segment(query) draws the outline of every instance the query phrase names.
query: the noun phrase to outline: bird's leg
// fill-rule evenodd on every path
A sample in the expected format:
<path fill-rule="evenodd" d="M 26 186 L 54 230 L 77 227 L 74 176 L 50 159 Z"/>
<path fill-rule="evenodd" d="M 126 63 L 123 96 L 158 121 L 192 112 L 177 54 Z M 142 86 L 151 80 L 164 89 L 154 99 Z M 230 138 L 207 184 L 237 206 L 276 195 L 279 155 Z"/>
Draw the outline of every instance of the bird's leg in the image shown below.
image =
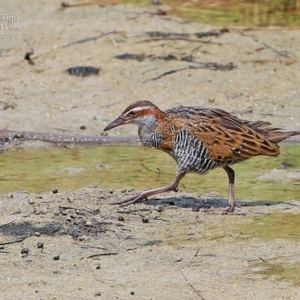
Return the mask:
<path fill-rule="evenodd" d="M 180 181 L 185 175 L 185 173 L 177 173 L 175 180 L 168 185 L 163 187 L 153 189 L 144 191 L 129 198 L 119 202 L 115 202 L 111 204 L 117 204 L 121 206 L 126 206 L 135 203 L 139 202 L 148 197 L 153 195 L 166 192 L 171 191 L 176 189 Z"/>
<path fill-rule="evenodd" d="M 234 170 L 228 166 L 225 166 L 224 169 L 227 173 L 229 181 L 228 196 L 228 207 L 226 207 L 223 211 L 227 213 L 234 212 L 235 208 L 235 207 L 239 207 L 241 206 L 237 204 L 235 200 L 234 192 L 234 188 L 235 174 Z"/>

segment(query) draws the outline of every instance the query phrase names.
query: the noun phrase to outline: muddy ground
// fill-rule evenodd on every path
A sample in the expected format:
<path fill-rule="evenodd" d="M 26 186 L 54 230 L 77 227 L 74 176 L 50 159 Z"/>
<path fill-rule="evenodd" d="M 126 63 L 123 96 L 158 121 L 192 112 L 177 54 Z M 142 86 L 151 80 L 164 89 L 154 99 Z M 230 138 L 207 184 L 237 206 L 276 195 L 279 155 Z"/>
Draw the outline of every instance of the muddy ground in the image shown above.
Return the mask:
<path fill-rule="evenodd" d="M 213 26 L 189 22 L 170 16 L 159 16 L 147 13 L 156 11 L 157 7 L 151 6 L 143 8 L 121 5 L 103 7 L 91 6 L 59 10 L 59 1 L 1 1 L 1 8 L 4 13 L 19 18 L 12 24 L 1 20 L 1 68 L 0 72 L 1 104 L 1 126 L 10 130 L 55 133 L 96 135 L 130 103 L 139 99 L 151 100 L 164 109 L 177 105 L 199 105 L 219 107 L 251 120 L 262 119 L 289 130 L 300 130 L 300 111 L 299 58 L 300 40 L 298 30 L 283 29 L 249 30 L 238 28 L 221 31 Z M 231 215 L 222 215 L 218 212 L 209 214 L 198 209 L 200 205 L 223 207 L 226 201 L 214 194 L 204 195 L 181 192 L 159 196 L 157 201 L 121 208 L 108 204 L 133 192 L 125 190 L 107 190 L 101 186 L 63 193 L 30 194 L 17 189 L 0 197 L 0 299 L 9 299 L 124 299 L 300 299 L 300 266 L 299 220 L 290 227 L 299 229 L 283 236 L 278 233 L 285 222 L 275 223 L 270 240 L 259 236 L 250 229 L 257 222 L 264 227 L 264 218 L 271 214 L 282 215 L 284 220 L 300 214 L 300 199 L 282 199 L 283 203 L 269 206 L 242 199 L 243 210 Z M 83 77 L 69 75 L 65 70 L 75 66 L 92 66 L 100 69 L 99 74 Z M 136 127 L 124 126 L 110 132 L 111 136 L 136 136 Z M 31 47 L 34 51 L 31 64 L 22 58 Z M 50 144 L 30 142 L 23 147 L 51 147 Z M 166 36 L 146 32 L 166 32 L 174 34 Z M 194 33 L 209 32 L 208 36 L 200 38 Z"/>

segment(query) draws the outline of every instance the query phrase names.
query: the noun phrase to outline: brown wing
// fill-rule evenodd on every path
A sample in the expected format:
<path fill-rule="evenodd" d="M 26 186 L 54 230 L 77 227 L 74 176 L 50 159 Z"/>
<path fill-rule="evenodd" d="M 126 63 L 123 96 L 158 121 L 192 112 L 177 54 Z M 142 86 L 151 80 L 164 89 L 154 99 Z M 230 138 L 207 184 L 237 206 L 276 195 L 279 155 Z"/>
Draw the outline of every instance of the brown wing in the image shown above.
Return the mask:
<path fill-rule="evenodd" d="M 160 131 L 164 133 L 164 141 L 159 148 L 167 152 L 172 149 L 172 140 L 181 129 L 187 130 L 192 136 L 196 136 L 200 140 L 204 142 L 210 154 L 211 160 L 232 161 L 239 161 L 259 155 L 264 155 L 275 156 L 279 154 L 279 146 L 275 144 L 275 140 L 268 140 L 268 134 L 274 132 L 278 132 L 277 129 L 268 128 L 269 123 L 261 121 L 253 122 L 239 119 L 220 109 L 187 107 L 181 107 L 169 114 L 171 118 L 162 123 Z"/>
<path fill-rule="evenodd" d="M 223 111 L 218 109 L 204 109 L 205 115 L 188 122 L 187 127 L 190 133 L 196 136 L 205 143 L 208 149 L 212 160 L 229 160 L 236 161 L 250 158 L 254 156 L 261 155 L 275 156 L 279 154 L 279 146 L 267 139 L 268 128 L 265 127 L 270 124 L 262 121 L 253 122 L 242 120 Z"/>

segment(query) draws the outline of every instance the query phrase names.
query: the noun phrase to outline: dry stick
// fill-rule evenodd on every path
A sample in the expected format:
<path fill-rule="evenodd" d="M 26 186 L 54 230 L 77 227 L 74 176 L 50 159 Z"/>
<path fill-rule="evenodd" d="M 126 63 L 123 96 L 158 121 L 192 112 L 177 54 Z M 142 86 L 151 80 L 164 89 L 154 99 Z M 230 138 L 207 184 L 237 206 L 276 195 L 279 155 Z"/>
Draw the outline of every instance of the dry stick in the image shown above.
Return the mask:
<path fill-rule="evenodd" d="M 203 298 L 202 296 L 194 287 L 187 279 L 183 272 L 182 273 L 181 269 L 178 269 L 181 274 L 187 283 L 200 298 L 200 299 L 205 300 L 204 296 Z"/>
<path fill-rule="evenodd" d="M 157 76 L 153 78 L 145 80 L 146 81 L 142 81 L 142 83 L 144 83 L 153 80 L 151 81 L 157 80 L 165 76 L 178 72 L 184 70 L 190 69 L 192 67 L 190 66 L 188 67 L 181 68 L 179 69 L 175 69 L 165 72 L 164 73 Z"/>
<path fill-rule="evenodd" d="M 139 43 L 155 41 L 175 40 L 180 40 L 190 42 L 195 42 L 207 44 L 223 45 L 223 43 L 214 42 L 208 41 L 204 41 L 197 39 L 186 38 L 174 37 L 164 37 L 162 38 L 153 38 L 145 39 L 141 41 L 137 42 L 137 44 Z"/>
<path fill-rule="evenodd" d="M 57 47 L 59 48 L 63 48 L 75 45 L 76 44 L 81 44 L 92 41 L 95 41 L 103 37 L 113 34 L 119 34 L 123 32 L 119 31 L 113 30 L 114 31 L 110 31 L 106 33 L 105 33 L 95 36 L 83 39 L 78 40 L 67 44 L 62 46 Z"/>
<path fill-rule="evenodd" d="M 193 66 L 184 67 L 179 69 L 173 69 L 169 71 L 163 73 L 157 76 L 150 79 L 148 79 L 144 81 L 142 81 L 142 83 L 146 83 L 145 82 L 157 80 L 163 77 L 180 71 L 190 69 L 201 69 L 209 66 L 210 63 L 203 63 L 195 61 L 190 61 L 198 64 L 202 64 L 199 67 Z M 214 66 L 218 66 L 217 64 L 213 63 Z"/>
<path fill-rule="evenodd" d="M 293 61 L 297 62 L 297 60 L 292 58 L 284 51 L 279 51 L 265 43 L 266 42 L 261 42 L 262 45 L 267 48 L 271 50 L 276 53 L 279 57 L 285 57 Z M 254 41 L 258 43 L 260 43 L 260 42 L 256 36 L 252 36 L 254 35 L 251 36 Z"/>
<path fill-rule="evenodd" d="M 102 7 L 104 6 L 113 5 L 113 3 L 111 4 L 105 4 L 98 2 L 92 2 L 82 3 L 70 4 L 66 2 L 61 2 L 61 5 L 60 10 L 62 10 L 66 8 L 72 8 L 88 6 L 93 5 L 97 5 Z"/>
<path fill-rule="evenodd" d="M 101 256 L 108 256 L 113 255 L 117 255 L 120 253 L 114 252 L 110 252 L 106 253 L 102 253 L 96 254 L 81 258 L 80 260 L 94 258 Z"/>
<path fill-rule="evenodd" d="M 18 243 L 24 241 L 26 237 L 21 237 L 15 240 L 11 241 L 0 242 L 0 245 L 5 245 L 9 244 Z"/>

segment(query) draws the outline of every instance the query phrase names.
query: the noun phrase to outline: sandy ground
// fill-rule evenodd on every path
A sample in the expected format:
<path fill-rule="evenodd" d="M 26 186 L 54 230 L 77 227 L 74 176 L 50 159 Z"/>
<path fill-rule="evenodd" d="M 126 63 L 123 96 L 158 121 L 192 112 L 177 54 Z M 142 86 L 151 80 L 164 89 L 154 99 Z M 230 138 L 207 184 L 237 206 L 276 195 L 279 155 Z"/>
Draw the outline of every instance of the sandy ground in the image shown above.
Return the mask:
<path fill-rule="evenodd" d="M 299 79 L 300 39 L 298 30 L 231 30 L 216 37 L 197 38 L 194 34 L 219 29 L 212 26 L 192 23 L 168 16 L 155 16 L 143 12 L 156 11 L 155 7 L 140 8 L 119 5 L 110 7 L 87 6 L 60 11 L 58 1 L 1 1 L 1 13 L 19 16 L 13 25 L 1 20 L 1 67 L 0 72 L 1 106 L 0 115 L 2 128 L 53 133 L 88 134 L 100 134 L 107 123 L 118 116 L 127 105 L 138 99 L 151 100 L 163 109 L 182 104 L 219 107 L 247 119 L 262 119 L 289 130 L 300 130 Z M 128 192 L 102 190 L 100 186 L 67 193 L 46 193 L 38 195 L 17 191 L 0 197 L 0 299 L 7 299 L 114 299 L 300 299 L 299 279 L 293 281 L 276 274 L 268 276 L 259 273 L 271 266 L 300 266 L 300 239 L 275 238 L 266 241 L 250 234 L 239 229 L 273 212 L 299 215 L 299 201 L 291 201 L 272 206 L 249 206 L 233 215 L 208 214 L 192 209 L 200 195 L 183 193 L 163 195 L 160 199 L 168 199 L 158 207 L 148 204 L 140 204 L 122 210 L 108 204 Z M 100 75 L 83 78 L 69 75 L 65 70 L 75 66 L 91 66 L 100 68 Z M 188 40 L 149 40 L 149 31 L 191 34 Z M 206 69 L 201 63 L 213 63 L 226 66 L 231 63 L 237 67 L 227 71 Z M 136 135 L 136 127 L 125 126 L 112 131 L 110 135 Z M 145 60 L 121 60 L 114 57 L 125 53 L 145 55 Z M 215 206 L 225 206 L 224 199 L 209 195 L 203 195 Z M 34 48 L 33 65 L 22 59 L 30 48 Z M 181 59 L 190 55 L 194 62 L 186 62 Z M 38 242 L 44 243 L 43 249 L 36 246 Z M 300 278 L 299 267 L 294 272 Z M 165 61 L 161 56 L 173 58 Z"/>

